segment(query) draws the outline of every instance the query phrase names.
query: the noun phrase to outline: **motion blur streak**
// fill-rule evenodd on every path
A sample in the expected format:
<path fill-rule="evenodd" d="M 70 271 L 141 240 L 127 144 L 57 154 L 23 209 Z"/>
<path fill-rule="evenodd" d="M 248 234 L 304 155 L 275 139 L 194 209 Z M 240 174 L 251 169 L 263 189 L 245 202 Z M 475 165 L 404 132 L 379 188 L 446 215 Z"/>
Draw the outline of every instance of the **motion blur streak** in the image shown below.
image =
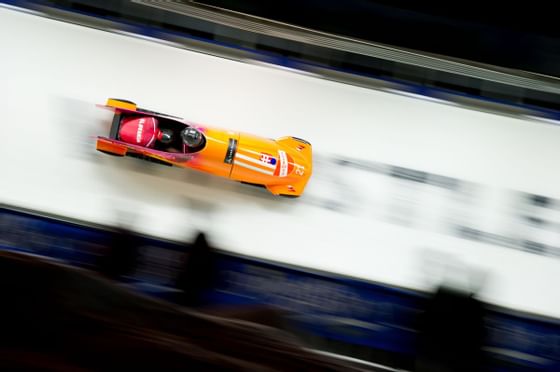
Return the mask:
<path fill-rule="evenodd" d="M 2 161 L 1 203 L 112 225 L 116 211 L 129 210 L 135 212 L 134 229 L 159 237 L 183 239 L 202 226 L 219 246 L 236 252 L 417 289 L 430 288 L 437 279 L 438 262 L 452 270 L 456 262 L 468 279 L 481 272 L 490 273 L 480 296 L 492 303 L 560 318 L 560 291 L 549 292 L 549 284 L 560 280 L 557 232 L 558 212 L 555 202 L 543 207 L 538 198 L 560 199 L 560 181 L 555 171 L 560 153 L 560 128 L 535 121 L 517 119 L 350 86 L 264 66 L 246 64 L 182 50 L 132 37 L 82 27 L 0 8 L 0 32 L 0 69 L 3 141 L 0 150 Z M 294 135 L 312 141 L 319 164 L 302 199 L 280 200 L 246 186 L 182 170 L 141 163 L 133 159 L 116 159 L 94 152 L 92 136 L 107 133 L 111 114 L 93 106 L 109 97 L 127 98 L 150 108 L 196 121 L 271 137 Z M 438 177 L 449 177 L 459 188 L 434 185 Z M 369 160 L 368 166 L 397 167 L 391 171 L 370 172 L 362 169 Z M 425 172 L 426 182 L 412 182 L 413 171 Z M 426 252 L 437 252 L 434 257 L 450 257 L 443 261 L 426 259 Z M 472 231 L 485 238 L 472 240 Z M 521 243 L 527 235 L 532 243 Z"/>

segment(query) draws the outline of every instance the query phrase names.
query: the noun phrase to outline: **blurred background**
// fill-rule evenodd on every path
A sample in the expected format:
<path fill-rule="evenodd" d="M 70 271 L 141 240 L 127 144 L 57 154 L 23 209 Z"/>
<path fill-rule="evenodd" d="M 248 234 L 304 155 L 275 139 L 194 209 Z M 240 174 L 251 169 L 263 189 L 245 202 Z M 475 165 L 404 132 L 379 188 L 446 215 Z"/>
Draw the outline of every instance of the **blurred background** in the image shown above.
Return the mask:
<path fill-rule="evenodd" d="M 550 4 L 490 9 L 482 6 L 391 1 L 37 1 L 0 1 L 0 73 L 2 108 L 0 250 L 3 302 L 0 365 L 9 369 L 170 369 L 436 371 L 560 371 L 560 363 L 560 218 L 560 146 L 560 48 L 560 36 Z M 144 107 L 200 123 L 276 138 L 292 134 L 313 144 L 313 174 L 303 195 L 295 199 L 277 198 L 266 191 L 187 169 L 167 167 L 132 158 L 118 159 L 95 151 L 95 137 L 108 135 L 113 113 L 96 107 L 110 97 L 129 99 Z"/>

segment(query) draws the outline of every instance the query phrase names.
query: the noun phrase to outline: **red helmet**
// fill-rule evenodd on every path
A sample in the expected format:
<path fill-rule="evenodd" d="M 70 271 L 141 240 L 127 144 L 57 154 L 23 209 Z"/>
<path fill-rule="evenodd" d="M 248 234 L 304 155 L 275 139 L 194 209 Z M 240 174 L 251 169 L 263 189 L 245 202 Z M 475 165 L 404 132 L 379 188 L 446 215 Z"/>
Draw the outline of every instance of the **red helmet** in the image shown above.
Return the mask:
<path fill-rule="evenodd" d="M 121 122 L 119 133 L 119 139 L 128 143 L 145 147 L 152 147 L 158 135 L 159 138 L 158 121 L 155 117 L 144 116 L 146 117 L 140 117 L 125 119 Z"/>

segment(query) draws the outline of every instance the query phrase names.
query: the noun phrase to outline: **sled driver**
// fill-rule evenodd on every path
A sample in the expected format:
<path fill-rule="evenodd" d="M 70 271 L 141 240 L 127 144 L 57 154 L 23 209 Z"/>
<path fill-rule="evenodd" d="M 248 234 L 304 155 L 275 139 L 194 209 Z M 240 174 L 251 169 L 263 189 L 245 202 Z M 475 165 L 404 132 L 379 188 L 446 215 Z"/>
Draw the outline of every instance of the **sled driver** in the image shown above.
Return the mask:
<path fill-rule="evenodd" d="M 173 149 L 173 144 L 176 135 L 172 129 L 164 128 L 159 128 L 159 123 L 157 118 L 146 116 L 142 117 L 136 117 L 124 119 L 120 125 L 118 138 L 125 142 L 149 148 L 154 148 L 156 141 L 165 146 L 170 148 L 166 151 L 175 152 L 180 152 L 181 148 Z M 204 138 L 200 131 L 191 127 L 186 127 L 179 133 L 183 146 L 182 150 L 185 152 L 198 147 L 203 144 Z"/>
<path fill-rule="evenodd" d="M 196 129 L 191 127 L 187 127 L 181 132 L 181 136 L 184 144 L 188 147 L 193 148 L 195 148 L 201 145 L 203 141 L 203 137 L 201 133 L 201 132 Z"/>
<path fill-rule="evenodd" d="M 198 148 L 203 142 L 203 137 L 200 131 L 196 129 L 191 127 L 186 127 L 180 134 L 183 144 L 183 148 L 184 152 L 189 152 L 190 149 Z M 169 145 L 173 142 L 173 132 L 169 129 L 161 129 L 158 135 L 158 139 L 162 144 Z"/>

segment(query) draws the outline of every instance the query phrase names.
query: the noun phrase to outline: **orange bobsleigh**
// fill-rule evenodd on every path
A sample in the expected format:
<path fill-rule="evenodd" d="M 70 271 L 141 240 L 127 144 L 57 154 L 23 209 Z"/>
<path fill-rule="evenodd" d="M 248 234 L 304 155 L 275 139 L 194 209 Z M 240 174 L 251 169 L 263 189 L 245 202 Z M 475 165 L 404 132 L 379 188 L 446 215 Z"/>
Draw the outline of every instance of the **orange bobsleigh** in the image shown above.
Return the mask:
<path fill-rule="evenodd" d="M 96 144 L 97 150 L 111 155 L 136 157 L 161 164 L 195 169 L 200 171 L 265 188 L 273 194 L 290 197 L 296 197 L 302 194 L 312 173 L 312 147 L 310 143 L 299 138 L 288 136 L 274 140 L 249 134 L 194 124 L 177 117 L 139 108 L 132 102 L 119 99 L 108 99 L 105 106 L 115 111 L 109 137 L 98 136 Z"/>

